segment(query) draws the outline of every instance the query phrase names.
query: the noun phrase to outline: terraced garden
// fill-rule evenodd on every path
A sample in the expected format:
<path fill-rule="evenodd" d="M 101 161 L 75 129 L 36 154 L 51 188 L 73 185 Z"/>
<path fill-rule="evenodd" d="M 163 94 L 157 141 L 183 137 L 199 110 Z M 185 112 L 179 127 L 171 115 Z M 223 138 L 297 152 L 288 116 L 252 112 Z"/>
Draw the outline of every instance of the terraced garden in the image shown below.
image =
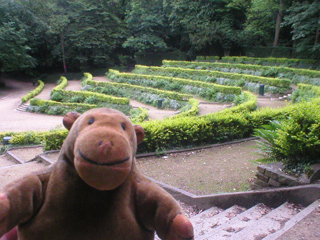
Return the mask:
<path fill-rule="evenodd" d="M 185 148 L 235 140 L 252 136 L 255 129 L 275 119 L 282 120 L 286 119 L 299 110 L 319 109 L 320 97 L 320 88 L 316 85 L 300 83 L 294 85 L 293 79 L 295 75 L 284 78 L 278 75 L 270 76 L 261 76 L 264 74 L 258 74 L 259 67 L 255 65 L 256 71 L 241 72 L 237 64 L 224 65 L 224 69 L 216 67 L 220 63 L 208 62 L 163 61 L 163 67 L 138 66 L 130 73 L 123 73 L 111 69 L 106 73 L 106 77 L 99 81 L 95 80 L 90 73 L 85 73 L 81 82 L 83 90 L 65 90 L 69 80 L 62 76 L 55 88 L 51 90 L 50 100 L 37 98 L 45 84 L 40 80 L 38 87 L 22 98 L 22 102 L 30 102 L 29 111 L 47 114 L 63 115 L 67 111 L 74 111 L 82 112 L 95 107 L 111 107 L 119 109 L 129 115 L 134 123 L 139 123 L 145 129 L 146 137 L 143 143 L 139 147 L 139 152 L 156 152 L 160 154 L 169 149 Z M 66 130 L 57 129 L 49 132 L 21 132 L 1 133 L 2 136 L 12 135 L 11 144 L 15 145 L 44 144 L 44 150 L 59 149 L 67 134 Z M 173 110 L 177 113 L 162 120 L 148 119 L 148 108 L 132 108 L 131 101 L 140 101 L 148 106 L 165 109 Z M 292 100 L 292 104 L 279 108 L 257 108 L 257 105 L 262 106 L 262 100 L 282 96 L 293 91 L 292 95 L 288 101 Z M 203 115 L 199 115 L 199 105 L 200 101 L 220 102 L 229 107 L 217 112 L 208 112 Z M 257 96 L 262 83 L 265 87 L 265 98 L 259 97 L 259 104 L 257 104 Z M 248 188 L 248 180 L 244 181 L 232 179 L 236 182 L 241 182 L 242 186 L 234 186 L 236 190 Z M 312 82 L 317 82 L 318 71 L 313 71 L 313 77 Z M 201 183 L 210 183 L 201 174 Z M 242 64 L 243 68 L 252 68 L 252 65 Z M 195 189 L 185 189 L 196 192 L 199 186 L 195 184 Z M 166 175 L 155 172 L 153 177 Z M 247 173 L 253 178 L 254 169 Z M 294 73 L 298 69 L 292 68 L 290 73 Z M 151 171 L 143 169 L 151 166 L 143 165 L 142 170 Z M 207 190 L 201 193 L 208 193 L 212 190 Z M 299 74 L 306 71 L 298 70 Z M 166 164 L 166 159 L 161 163 Z M 158 104 L 161 98 L 161 106 Z M 254 164 L 250 168 L 255 169 Z M 173 166 L 182 167 L 178 164 Z M 311 76 L 306 74 L 305 78 Z M 179 171 L 173 169 L 174 173 Z M 186 171 L 179 169 L 182 173 Z M 247 154 L 239 154 L 243 156 Z"/>
<path fill-rule="evenodd" d="M 263 85 L 265 94 L 269 96 L 291 93 L 296 83 L 296 79 L 301 79 L 300 83 L 309 78 L 308 83 L 320 83 L 320 71 L 278 67 L 278 74 L 265 76 L 266 66 L 215 62 L 204 62 L 168 61 L 164 60 L 161 67 L 142 66 L 138 65 L 131 73 L 124 73 L 111 69 L 105 74 L 110 81 L 94 81 L 90 73 L 85 73 L 82 82 L 82 91 L 63 90 L 69 82 L 65 77 L 61 77 L 59 83 L 51 92 L 51 100 L 47 100 L 34 98 L 34 92 L 22 98 L 24 102 L 31 98 L 28 111 L 58 115 L 62 115 L 71 110 L 83 112 L 91 108 L 100 107 L 112 107 L 124 112 L 131 117 L 132 121 L 143 125 L 146 131 L 146 139 L 140 149 L 144 152 L 216 143 L 251 136 L 255 128 L 273 119 L 289 115 L 300 103 L 280 109 L 263 109 L 256 111 L 257 105 L 257 94 Z M 178 110 L 178 114 L 160 121 L 158 120 L 148 121 L 148 111 L 143 108 L 131 109 L 130 98 L 145 104 L 164 109 Z M 66 131 L 61 130 L 53 133 L 39 134 L 33 138 L 38 142 L 45 142 L 46 149 L 54 149 L 59 147 L 66 135 Z M 216 113 L 199 116 L 199 101 L 232 103 L 233 106 Z M 302 92 L 308 90 L 308 98 L 315 98 L 313 105 L 318 97 L 318 88 L 314 85 L 298 84 L 298 90 L 293 93 L 295 103 L 306 98 Z M 13 135 L 12 143 L 19 144 L 24 144 L 24 137 Z M 61 140 L 51 146 L 50 139 L 57 138 Z M 40 85 L 35 92 L 40 92 L 43 85 L 39 80 Z M 284 75 L 283 69 L 291 74 Z"/>

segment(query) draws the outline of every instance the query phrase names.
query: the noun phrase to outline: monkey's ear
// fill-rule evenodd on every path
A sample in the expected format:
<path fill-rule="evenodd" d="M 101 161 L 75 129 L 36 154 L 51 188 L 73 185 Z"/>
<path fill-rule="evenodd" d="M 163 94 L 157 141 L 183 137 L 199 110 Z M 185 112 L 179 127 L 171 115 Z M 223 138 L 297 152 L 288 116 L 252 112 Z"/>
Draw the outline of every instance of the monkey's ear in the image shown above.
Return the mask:
<path fill-rule="evenodd" d="M 134 125 L 134 129 L 136 133 L 137 139 L 137 144 L 141 143 L 145 136 L 145 133 L 143 128 L 139 125 Z"/>
<path fill-rule="evenodd" d="M 80 116 L 82 115 L 76 112 L 68 112 L 63 118 L 63 123 L 64 127 L 70 131 L 71 128 L 74 123 L 79 116 Z"/>

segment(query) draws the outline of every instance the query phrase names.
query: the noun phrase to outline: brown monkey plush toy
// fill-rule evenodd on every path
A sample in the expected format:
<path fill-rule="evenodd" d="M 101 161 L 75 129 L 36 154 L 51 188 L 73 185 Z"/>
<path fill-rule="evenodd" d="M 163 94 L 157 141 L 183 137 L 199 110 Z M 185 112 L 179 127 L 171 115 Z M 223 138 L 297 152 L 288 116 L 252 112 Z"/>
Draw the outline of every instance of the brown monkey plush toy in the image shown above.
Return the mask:
<path fill-rule="evenodd" d="M 144 138 L 144 131 L 141 126 L 132 124 L 128 118 L 120 112 L 112 109 L 102 108 L 90 110 L 81 115 L 75 112 L 69 113 L 63 119 L 64 126 L 70 131 L 63 145 L 57 162 L 43 172 L 32 174 L 6 185 L 0 194 L 0 237 L 17 226 L 18 240 L 145 240 L 154 239 L 154 231 L 162 239 L 174 240 L 193 239 L 193 227 L 189 220 L 181 213 L 181 209 L 175 200 L 164 190 L 141 174 L 137 169 L 135 161 L 137 146 Z"/>

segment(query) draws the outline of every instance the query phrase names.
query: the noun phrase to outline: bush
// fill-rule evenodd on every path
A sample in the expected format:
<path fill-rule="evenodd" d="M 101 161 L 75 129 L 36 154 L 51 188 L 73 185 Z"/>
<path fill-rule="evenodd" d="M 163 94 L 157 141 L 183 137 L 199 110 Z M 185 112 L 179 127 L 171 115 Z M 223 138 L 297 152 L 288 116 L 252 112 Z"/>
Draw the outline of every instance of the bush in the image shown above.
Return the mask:
<path fill-rule="evenodd" d="M 300 106 L 304 107 L 297 107 L 292 110 L 289 117 L 279 122 L 273 122 L 261 129 L 256 130 L 255 134 L 263 139 L 260 143 L 260 151 L 264 152 L 268 157 L 282 162 L 292 168 L 296 167 L 301 164 L 306 165 L 320 162 L 320 108 L 313 104 L 308 103 Z"/>
<path fill-rule="evenodd" d="M 133 124 L 140 123 L 144 121 L 148 118 L 148 110 L 146 108 L 142 108 L 138 107 L 140 108 L 134 108 L 130 110 L 130 118 Z"/>
<path fill-rule="evenodd" d="M 75 96 L 71 98 L 70 101 L 70 102 L 75 103 L 83 103 L 85 101 L 85 97 L 81 96 Z"/>
<path fill-rule="evenodd" d="M 26 95 L 21 98 L 22 103 L 25 103 L 26 102 L 37 95 L 43 90 L 44 86 L 44 85 L 43 81 L 39 80 L 38 79 L 39 86 L 35 89 L 31 91 Z"/>
<path fill-rule="evenodd" d="M 62 102 L 64 98 L 62 94 L 58 92 L 54 92 L 51 96 L 50 99 L 53 101 Z"/>
<path fill-rule="evenodd" d="M 98 98 L 94 96 L 92 96 L 88 97 L 85 101 L 85 103 L 90 104 L 98 104 L 99 100 Z"/>
<path fill-rule="evenodd" d="M 68 81 L 66 77 L 61 76 L 57 83 L 58 85 L 51 91 L 51 95 L 55 93 L 55 91 L 64 89 L 67 85 L 68 83 Z"/>

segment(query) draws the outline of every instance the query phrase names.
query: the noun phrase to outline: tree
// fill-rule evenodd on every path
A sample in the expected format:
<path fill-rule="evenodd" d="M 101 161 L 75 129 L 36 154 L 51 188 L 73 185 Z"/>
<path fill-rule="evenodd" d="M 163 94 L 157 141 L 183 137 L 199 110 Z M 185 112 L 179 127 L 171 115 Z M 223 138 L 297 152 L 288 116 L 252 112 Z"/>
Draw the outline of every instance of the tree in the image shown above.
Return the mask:
<path fill-rule="evenodd" d="M 206 1 L 200 1 L 192 0 L 186 1 L 176 0 L 170 2 L 171 10 L 169 21 L 175 34 L 181 34 L 181 41 L 183 41 L 183 45 L 191 44 L 190 49 L 194 48 L 198 50 L 204 49 L 210 46 L 221 48 L 226 55 L 236 43 L 245 18 L 244 19 L 245 14 L 241 11 L 240 4 L 231 4 L 231 1 L 226 0 Z"/>
<path fill-rule="evenodd" d="M 4 1 L 0 3 L 0 68 L 0 72 L 11 72 L 15 71 L 24 70 L 35 67 L 37 62 L 30 54 L 31 48 L 27 44 L 27 36 L 25 27 L 24 23 L 17 17 L 20 15 L 21 9 L 19 5 L 13 1 L 9 1 L 5 2 Z"/>
<path fill-rule="evenodd" d="M 285 17 L 284 25 L 288 25 L 292 27 L 292 39 L 295 44 L 295 48 L 298 53 L 303 53 L 307 56 L 315 58 L 320 59 L 320 45 L 319 41 L 320 27 L 320 0 L 315 1 L 311 2 L 294 3 L 292 7 L 288 9 L 289 15 Z"/>
<path fill-rule="evenodd" d="M 94 1 L 77 1 L 72 4 L 72 8 L 77 10 L 73 17 L 72 22 L 70 25 L 70 29 L 67 35 L 68 51 L 69 55 L 73 58 L 69 60 L 75 65 L 86 66 L 97 66 L 103 67 L 112 65 L 113 63 L 114 52 L 117 48 L 121 47 L 125 40 L 125 36 L 127 35 L 127 31 L 121 11 L 115 1 L 101 2 L 97 3 Z"/>
<path fill-rule="evenodd" d="M 126 19 L 125 20 L 129 29 L 130 33 L 123 45 L 125 48 L 129 48 L 136 52 L 154 52 L 166 50 L 168 46 L 165 40 L 168 38 L 168 25 L 163 6 L 163 0 L 157 0 L 153 1 L 145 0 L 131 0 L 128 6 Z"/>

